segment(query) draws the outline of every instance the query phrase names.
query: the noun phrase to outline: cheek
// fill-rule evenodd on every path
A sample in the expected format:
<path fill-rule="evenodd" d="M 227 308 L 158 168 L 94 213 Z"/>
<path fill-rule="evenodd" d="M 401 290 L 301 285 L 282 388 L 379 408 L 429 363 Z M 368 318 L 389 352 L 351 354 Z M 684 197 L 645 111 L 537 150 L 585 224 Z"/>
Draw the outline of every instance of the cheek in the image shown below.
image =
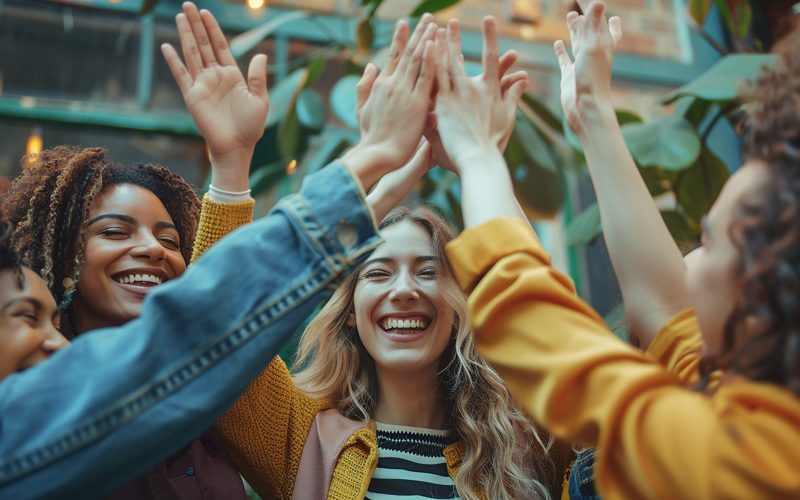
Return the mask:
<path fill-rule="evenodd" d="M 170 266 L 174 272 L 176 276 L 180 276 L 186 269 L 186 263 L 182 255 L 179 251 L 169 251 L 167 255 L 167 260 Z"/>

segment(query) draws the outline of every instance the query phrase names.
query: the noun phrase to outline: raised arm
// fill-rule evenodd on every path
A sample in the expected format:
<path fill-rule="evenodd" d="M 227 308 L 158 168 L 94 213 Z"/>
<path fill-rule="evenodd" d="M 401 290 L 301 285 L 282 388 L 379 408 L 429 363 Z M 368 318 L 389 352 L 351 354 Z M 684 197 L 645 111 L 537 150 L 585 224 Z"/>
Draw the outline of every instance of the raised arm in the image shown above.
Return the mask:
<path fill-rule="evenodd" d="M 234 193 L 243 193 L 248 191 L 249 168 L 256 143 L 262 137 L 269 106 L 269 99 L 266 80 L 267 58 L 262 54 L 255 55 L 249 65 L 247 80 L 243 75 L 215 18 L 206 10 L 199 11 L 192 2 L 184 2 L 182 12 L 175 17 L 185 63 L 181 61 L 175 49 L 169 44 L 162 45 L 161 50 L 179 88 L 188 109 L 207 144 L 211 159 L 212 171 L 211 185 L 223 192 Z"/>
<path fill-rule="evenodd" d="M 606 22 L 603 2 L 595 2 L 588 6 L 582 2 L 586 15 L 568 14 L 567 19 L 575 61 L 571 61 L 561 40 L 555 43 L 555 50 L 561 70 L 561 102 L 568 121 L 580 139 L 593 181 L 603 224 L 604 237 L 614 269 L 620 285 L 631 325 L 645 350 L 667 320 L 688 306 L 684 285 L 686 269 L 679 250 L 671 236 L 626 146 L 610 100 L 613 49 L 621 36 L 620 20 L 614 16 Z"/>

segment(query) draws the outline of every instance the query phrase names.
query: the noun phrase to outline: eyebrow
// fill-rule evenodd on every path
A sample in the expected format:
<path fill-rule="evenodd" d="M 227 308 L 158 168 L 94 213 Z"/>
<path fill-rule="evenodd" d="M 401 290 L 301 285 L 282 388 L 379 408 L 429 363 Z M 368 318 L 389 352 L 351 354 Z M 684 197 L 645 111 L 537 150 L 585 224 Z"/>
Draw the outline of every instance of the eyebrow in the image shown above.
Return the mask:
<path fill-rule="evenodd" d="M 380 257 L 378 258 L 370 259 L 363 263 L 363 268 L 374 263 L 392 263 L 398 259 L 387 257 Z M 434 256 L 419 256 L 414 259 L 415 263 L 424 262 L 435 261 L 439 260 Z"/>
<path fill-rule="evenodd" d="M 5 311 L 17 304 L 21 302 L 27 302 L 31 304 L 35 309 L 40 310 L 44 308 L 43 304 L 38 300 L 32 297 L 21 297 L 19 298 L 13 299 L 4 304 L 3 309 Z"/>
<path fill-rule="evenodd" d="M 113 219 L 121 221 L 135 226 L 139 222 L 134 218 L 123 214 L 109 213 L 107 214 L 102 214 L 94 218 L 89 221 L 88 225 L 91 225 L 101 220 L 108 219 Z M 156 223 L 155 227 L 159 229 L 168 228 L 178 230 L 174 223 L 163 221 Z"/>

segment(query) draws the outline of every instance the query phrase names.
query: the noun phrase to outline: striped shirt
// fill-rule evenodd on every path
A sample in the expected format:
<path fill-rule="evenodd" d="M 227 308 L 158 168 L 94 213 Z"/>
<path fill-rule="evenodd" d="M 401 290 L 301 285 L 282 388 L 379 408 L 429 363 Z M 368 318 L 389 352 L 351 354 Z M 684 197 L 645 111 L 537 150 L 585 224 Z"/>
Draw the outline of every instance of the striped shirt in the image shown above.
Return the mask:
<path fill-rule="evenodd" d="M 452 479 L 448 473 L 443 450 L 456 441 L 453 432 L 447 431 L 377 423 L 378 463 L 373 475 L 365 499 L 370 500 L 383 500 L 396 499 L 409 500 L 458 499 Z"/>

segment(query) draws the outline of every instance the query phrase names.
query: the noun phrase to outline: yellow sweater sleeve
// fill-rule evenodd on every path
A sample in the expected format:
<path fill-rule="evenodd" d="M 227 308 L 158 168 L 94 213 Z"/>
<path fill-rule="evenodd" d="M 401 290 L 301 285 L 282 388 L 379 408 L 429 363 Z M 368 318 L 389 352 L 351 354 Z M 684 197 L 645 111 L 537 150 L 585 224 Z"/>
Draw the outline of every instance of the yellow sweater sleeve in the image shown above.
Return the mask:
<path fill-rule="evenodd" d="M 210 200 L 207 193 L 202 200 L 201 213 L 192 253 L 191 262 L 197 261 L 208 249 L 225 236 L 239 227 L 253 221 L 253 209 L 256 202 L 252 199 L 239 203 L 217 203 Z"/>
<path fill-rule="evenodd" d="M 547 258 L 528 225 L 515 219 L 498 219 L 465 232 L 448 246 L 448 254 L 457 277 L 469 294 L 469 310 L 480 351 L 493 364 L 523 408 L 560 438 L 597 447 L 598 453 L 596 468 L 599 492 L 607 498 L 800 498 L 800 477 L 796 468 L 800 458 L 800 402 L 787 391 L 778 387 L 741 380 L 728 382 L 711 397 L 685 388 L 681 380 L 657 362 L 614 338 L 595 311 L 576 296 L 570 280 L 551 268 Z"/>
<path fill-rule="evenodd" d="M 647 354 L 658 362 L 670 372 L 677 376 L 685 385 L 694 384 L 699 380 L 699 366 L 702 343 L 698 325 L 693 310 L 689 309 L 676 315 L 662 327 L 648 348 Z"/>
<path fill-rule="evenodd" d="M 285 363 L 277 356 L 269 365 L 217 422 L 216 427 L 222 437 L 226 449 L 238 470 L 263 499 L 291 499 L 302 453 L 316 414 L 327 406 L 325 401 L 312 399 L 295 387 Z"/>

